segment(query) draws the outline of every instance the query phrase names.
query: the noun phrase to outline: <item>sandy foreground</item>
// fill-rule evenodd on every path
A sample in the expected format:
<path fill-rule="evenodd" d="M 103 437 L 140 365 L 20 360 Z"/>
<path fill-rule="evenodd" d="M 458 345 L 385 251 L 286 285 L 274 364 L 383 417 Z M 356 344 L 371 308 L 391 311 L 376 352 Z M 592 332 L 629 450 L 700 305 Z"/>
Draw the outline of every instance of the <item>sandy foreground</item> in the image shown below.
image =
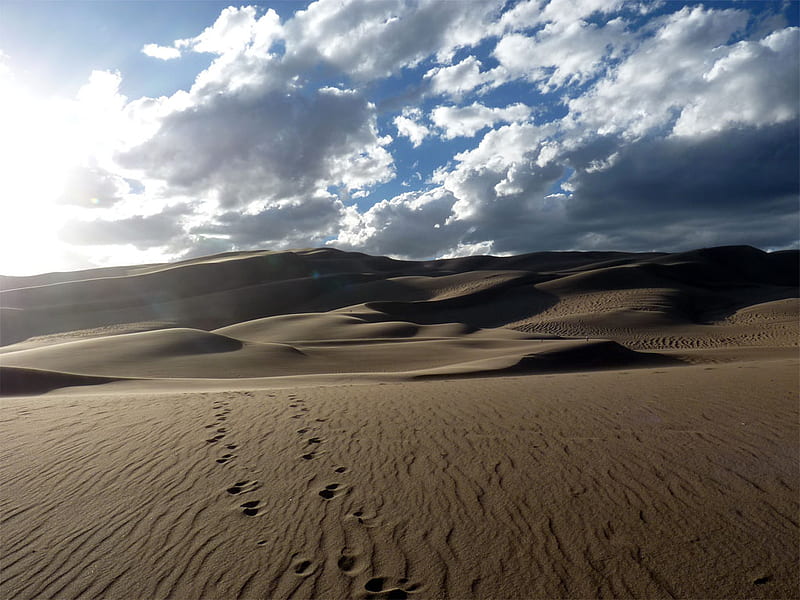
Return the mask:
<path fill-rule="evenodd" d="M 1 280 L 0 432 L 0 598 L 670 598 L 800 598 L 800 459 L 797 254 L 727 248 L 677 255 L 570 253 L 409 263 L 332 251 L 244 254 L 198 260 L 176 266 L 157 265 Z"/>

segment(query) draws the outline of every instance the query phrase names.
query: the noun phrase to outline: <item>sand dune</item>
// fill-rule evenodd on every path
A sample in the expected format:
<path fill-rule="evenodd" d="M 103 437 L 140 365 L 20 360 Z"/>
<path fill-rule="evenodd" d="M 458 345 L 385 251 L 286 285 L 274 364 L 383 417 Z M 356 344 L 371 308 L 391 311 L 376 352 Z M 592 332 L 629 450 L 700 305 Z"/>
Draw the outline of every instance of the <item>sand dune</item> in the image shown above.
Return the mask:
<path fill-rule="evenodd" d="M 588 598 L 593 597 L 800 598 L 800 484 L 798 251 L 767 253 L 745 246 L 680 253 L 565 252 L 413 262 L 324 249 L 232 253 L 172 263 L 0 279 L 0 597 L 7 598 Z"/>

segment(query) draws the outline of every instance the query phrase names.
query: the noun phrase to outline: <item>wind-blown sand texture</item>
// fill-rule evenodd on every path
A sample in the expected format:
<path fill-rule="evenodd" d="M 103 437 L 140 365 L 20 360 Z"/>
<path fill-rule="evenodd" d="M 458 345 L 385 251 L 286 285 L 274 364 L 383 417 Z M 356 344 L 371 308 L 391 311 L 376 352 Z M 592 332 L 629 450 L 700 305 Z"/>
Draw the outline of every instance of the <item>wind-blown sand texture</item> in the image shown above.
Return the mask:
<path fill-rule="evenodd" d="M 237 253 L 168 264 L 0 279 L 0 508 L 0 598 L 524 598 L 661 597 L 721 598 L 800 597 L 800 428 L 798 424 L 798 251 L 767 253 L 748 247 L 724 247 L 678 254 L 554 253 L 409 262 L 331 250 Z"/>

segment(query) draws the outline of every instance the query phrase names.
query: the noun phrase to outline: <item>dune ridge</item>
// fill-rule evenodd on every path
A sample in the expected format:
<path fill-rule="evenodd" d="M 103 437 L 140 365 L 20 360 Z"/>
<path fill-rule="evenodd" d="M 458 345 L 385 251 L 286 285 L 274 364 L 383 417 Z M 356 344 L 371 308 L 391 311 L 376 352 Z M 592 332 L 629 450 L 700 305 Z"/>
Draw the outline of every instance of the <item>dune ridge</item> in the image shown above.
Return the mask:
<path fill-rule="evenodd" d="M 585 341 L 579 368 L 646 364 L 640 353 L 693 351 L 726 347 L 797 347 L 798 252 L 767 253 L 750 247 L 722 247 L 675 254 L 600 252 L 537 253 L 513 257 L 472 257 L 414 262 L 327 249 L 230 253 L 176 263 L 4 279 L 0 297 L 0 357 L 7 366 L 104 377 L 225 378 L 337 373 L 415 373 L 428 367 L 440 374 L 467 374 L 473 366 L 479 373 L 501 363 L 532 372 L 569 367 L 569 360 L 548 360 L 554 338 Z M 612 341 L 626 349 L 624 361 L 614 347 L 596 340 Z"/>

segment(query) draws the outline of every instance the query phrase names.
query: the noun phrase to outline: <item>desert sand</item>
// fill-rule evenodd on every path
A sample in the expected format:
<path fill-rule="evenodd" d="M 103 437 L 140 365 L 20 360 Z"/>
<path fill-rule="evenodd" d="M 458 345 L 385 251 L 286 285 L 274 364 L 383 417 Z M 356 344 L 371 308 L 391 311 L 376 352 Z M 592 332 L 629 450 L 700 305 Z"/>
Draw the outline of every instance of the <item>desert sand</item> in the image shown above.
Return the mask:
<path fill-rule="evenodd" d="M 750 247 L 721 247 L 680 253 L 568 252 L 411 262 L 328 249 L 234 253 L 178 262 L 0 279 L 0 598 L 226 599 L 303 598 L 800 598 L 799 251 L 766 253 Z"/>

